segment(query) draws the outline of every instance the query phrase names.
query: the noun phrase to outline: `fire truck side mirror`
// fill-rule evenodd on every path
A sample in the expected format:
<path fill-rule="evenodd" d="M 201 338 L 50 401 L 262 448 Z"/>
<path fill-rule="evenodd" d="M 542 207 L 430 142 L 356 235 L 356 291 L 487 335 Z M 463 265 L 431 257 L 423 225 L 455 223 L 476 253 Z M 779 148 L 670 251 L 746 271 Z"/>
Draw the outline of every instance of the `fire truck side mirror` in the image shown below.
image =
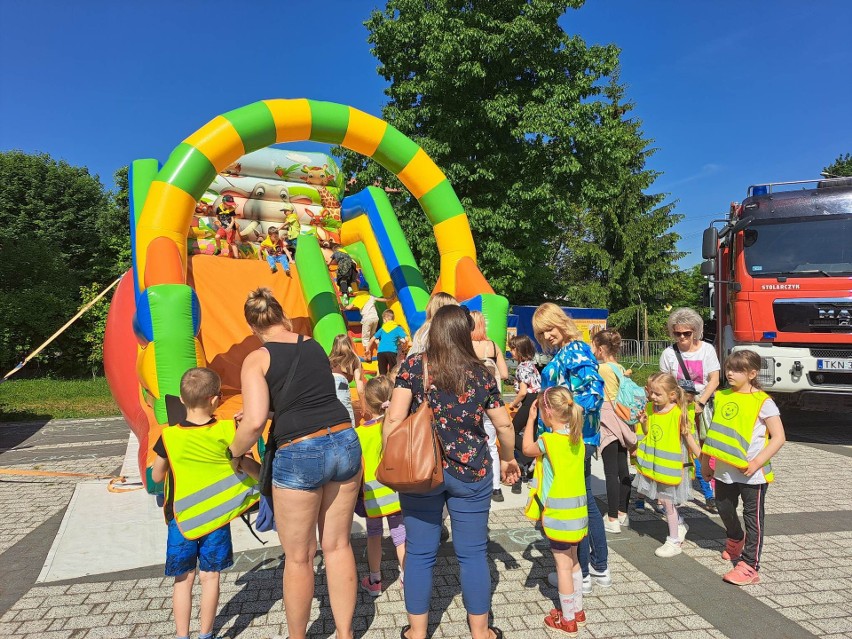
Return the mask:
<path fill-rule="evenodd" d="M 700 269 L 701 275 L 706 276 L 711 276 L 715 275 L 716 269 L 716 260 L 711 258 L 704 261 L 701 265 Z"/>
<path fill-rule="evenodd" d="M 711 259 L 717 256 L 719 237 L 718 230 L 712 226 L 704 230 L 702 244 L 702 257 L 705 259 Z"/>

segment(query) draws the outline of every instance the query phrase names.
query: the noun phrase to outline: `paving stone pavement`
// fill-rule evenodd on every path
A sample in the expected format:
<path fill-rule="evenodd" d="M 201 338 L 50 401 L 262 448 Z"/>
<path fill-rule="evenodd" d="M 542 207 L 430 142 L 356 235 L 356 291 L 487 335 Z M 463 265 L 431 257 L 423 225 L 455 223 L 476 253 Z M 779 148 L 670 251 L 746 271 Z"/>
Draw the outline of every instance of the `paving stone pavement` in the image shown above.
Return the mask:
<path fill-rule="evenodd" d="M 789 442 L 775 460 L 777 481 L 768 489 L 767 528 L 761 584 L 742 590 L 722 583 L 720 577 L 729 566 L 718 557 L 725 537 L 719 519 L 693 503 L 682 510 L 691 527 L 682 555 L 665 561 L 652 555 L 665 536 L 665 524 L 652 513 L 634 514 L 632 528 L 608 537 L 614 585 L 584 598 L 589 623 L 579 637 L 630 637 L 680 639 L 852 637 L 852 493 L 844 480 L 852 472 L 852 422 L 842 420 L 831 439 L 816 446 L 809 441 Z M 0 532 L 0 639 L 83 639 L 175 636 L 171 613 L 171 579 L 162 576 L 162 566 L 46 584 L 34 583 L 46 554 L 78 479 L 0 476 L 0 502 L 4 509 Z M 547 584 L 546 575 L 555 568 L 551 554 L 533 527 L 516 509 L 491 512 L 489 557 L 492 577 L 494 622 L 508 639 L 549 637 L 541 622 L 556 602 L 556 591 Z M 86 439 L 84 448 L 74 444 L 73 422 L 51 422 L 33 434 L 20 426 L 0 424 L 0 467 L 72 472 L 115 473 L 124 455 L 116 453 L 114 441 L 127 433 L 120 420 L 89 420 L 76 436 Z M 257 639 L 288 635 L 281 603 L 283 558 L 277 548 L 241 553 L 234 568 L 223 574 L 217 632 L 228 638 Z M 360 592 L 355 612 L 356 636 L 368 639 L 396 639 L 407 620 L 395 562 L 383 562 L 386 590 L 375 600 Z M 457 566 L 450 543 L 443 546 L 436 566 L 430 628 L 435 638 L 468 637 Z M 322 638 L 334 637 L 324 572 L 320 564 L 308 636 Z M 354 539 L 359 574 L 365 573 L 364 539 Z M 16 561 L 31 564 L 13 573 L 6 568 Z M 392 547 L 386 544 L 385 557 L 393 557 Z M 61 446 L 49 447 L 52 434 Z"/>

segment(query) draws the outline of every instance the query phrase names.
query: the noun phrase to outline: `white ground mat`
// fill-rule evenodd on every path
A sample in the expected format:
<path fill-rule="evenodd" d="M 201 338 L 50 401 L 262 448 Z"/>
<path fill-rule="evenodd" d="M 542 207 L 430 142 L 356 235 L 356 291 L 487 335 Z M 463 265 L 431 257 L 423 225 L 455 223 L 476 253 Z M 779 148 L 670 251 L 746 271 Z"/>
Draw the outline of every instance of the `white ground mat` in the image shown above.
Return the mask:
<path fill-rule="evenodd" d="M 90 481 L 77 485 L 53 544 L 38 578 L 39 583 L 73 579 L 91 575 L 110 573 L 161 564 L 165 562 L 166 528 L 161 509 L 157 505 L 154 497 L 142 490 L 119 493 L 108 492 L 106 481 Z M 235 552 L 278 546 L 277 532 L 258 533 L 259 537 L 268 543 L 265 547 L 253 537 L 242 521 L 236 520 L 231 525 Z M 131 433 L 122 474 L 128 478 L 128 487 L 140 483 L 136 459 L 138 444 L 136 438 Z M 527 499 L 526 486 L 520 495 L 511 493 L 510 487 L 504 486 L 502 490 L 505 502 L 491 502 L 494 510 L 523 509 Z M 601 460 L 592 460 L 593 491 L 597 496 L 605 493 Z M 363 535 L 365 531 L 363 520 L 356 516 L 352 526 L 353 534 Z"/>

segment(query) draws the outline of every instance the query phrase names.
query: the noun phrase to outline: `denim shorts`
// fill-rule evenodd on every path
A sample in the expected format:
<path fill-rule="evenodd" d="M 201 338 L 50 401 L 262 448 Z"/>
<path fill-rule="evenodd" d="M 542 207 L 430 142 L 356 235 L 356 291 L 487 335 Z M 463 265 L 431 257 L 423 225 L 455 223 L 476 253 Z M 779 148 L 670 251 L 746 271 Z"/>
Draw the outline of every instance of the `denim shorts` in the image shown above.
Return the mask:
<path fill-rule="evenodd" d="M 233 552 L 230 525 L 224 526 L 196 540 L 189 540 L 184 537 L 179 528 L 174 518 L 168 524 L 168 532 L 165 571 L 165 575 L 175 577 L 196 569 L 196 565 L 202 572 L 219 572 L 233 565 Z"/>
<path fill-rule="evenodd" d="M 342 482 L 350 479 L 362 470 L 362 455 L 360 442 L 354 428 L 348 429 L 295 443 L 277 450 L 272 467 L 272 482 L 274 487 L 299 490 L 314 490 L 330 482 Z"/>

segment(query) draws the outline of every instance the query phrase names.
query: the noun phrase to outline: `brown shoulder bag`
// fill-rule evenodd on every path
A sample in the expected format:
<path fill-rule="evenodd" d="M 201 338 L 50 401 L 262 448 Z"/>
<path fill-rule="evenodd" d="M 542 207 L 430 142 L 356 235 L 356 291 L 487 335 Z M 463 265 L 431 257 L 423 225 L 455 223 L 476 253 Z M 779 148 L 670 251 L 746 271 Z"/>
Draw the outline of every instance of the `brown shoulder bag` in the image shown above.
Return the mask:
<path fill-rule="evenodd" d="M 403 493 L 426 493 L 443 483 L 443 446 L 435 429 L 433 413 L 429 400 L 429 380 L 427 362 L 424 354 L 423 366 L 424 400 L 416 412 L 405 419 L 388 434 L 376 475 L 378 481 L 393 490 Z"/>

